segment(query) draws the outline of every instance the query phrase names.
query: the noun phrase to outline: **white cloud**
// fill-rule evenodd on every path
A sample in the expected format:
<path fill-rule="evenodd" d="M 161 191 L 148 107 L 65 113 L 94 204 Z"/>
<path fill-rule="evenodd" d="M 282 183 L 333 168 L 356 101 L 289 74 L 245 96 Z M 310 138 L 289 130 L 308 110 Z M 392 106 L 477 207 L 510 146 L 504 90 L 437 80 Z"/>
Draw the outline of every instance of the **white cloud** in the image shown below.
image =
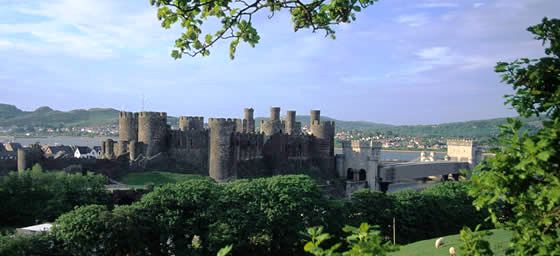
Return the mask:
<path fill-rule="evenodd" d="M 11 48 L 13 45 L 13 43 L 7 40 L 0 40 L 0 49 L 5 48 Z"/>
<path fill-rule="evenodd" d="M 425 48 L 415 52 L 415 55 L 419 57 L 423 60 L 428 61 L 432 63 L 443 64 L 448 64 L 452 61 L 453 57 L 451 54 L 451 52 L 450 48 L 446 47 L 438 46 L 439 47 L 435 47 Z"/>
<path fill-rule="evenodd" d="M 429 18 L 426 14 L 418 13 L 420 14 L 416 14 L 402 15 L 398 16 L 396 20 L 397 23 L 405 24 L 412 27 L 416 27 L 424 25 L 429 22 Z"/>
<path fill-rule="evenodd" d="M 30 17 L 38 17 L 42 21 L 34 22 L 4 24 L 0 23 L 0 36 L 11 38 L 18 34 L 32 35 L 33 39 L 17 39 L 19 43 L 32 45 L 43 48 L 43 53 L 59 54 L 63 53 L 73 56 L 91 59 L 105 59 L 118 56 L 122 51 L 133 51 L 137 49 L 147 48 L 152 45 L 163 41 L 167 43 L 171 41 L 169 37 L 165 37 L 155 17 L 155 9 L 151 9 L 142 11 L 130 9 L 121 2 L 102 0 L 98 1 L 90 0 L 54 0 L 23 4 L 21 2 L 7 7 L 17 14 Z"/>
<path fill-rule="evenodd" d="M 473 7 L 476 8 L 482 7 L 484 4 L 485 3 L 477 2 L 473 4 Z"/>
<path fill-rule="evenodd" d="M 456 8 L 460 6 L 458 3 L 454 2 L 450 2 L 432 1 L 426 1 L 428 2 L 421 3 L 417 5 L 416 6 L 420 8 Z"/>

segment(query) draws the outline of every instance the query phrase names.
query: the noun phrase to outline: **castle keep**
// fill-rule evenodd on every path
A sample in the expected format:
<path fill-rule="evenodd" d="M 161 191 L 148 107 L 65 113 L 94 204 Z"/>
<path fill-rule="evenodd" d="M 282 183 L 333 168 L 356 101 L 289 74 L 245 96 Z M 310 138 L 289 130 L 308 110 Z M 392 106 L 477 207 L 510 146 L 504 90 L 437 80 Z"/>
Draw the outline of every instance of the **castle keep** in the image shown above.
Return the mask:
<path fill-rule="evenodd" d="M 302 133 L 302 124 L 296 121 L 296 111 L 288 111 L 284 120 L 280 118 L 280 107 L 271 107 L 269 119 L 260 121 L 258 132 L 254 116 L 254 109 L 245 108 L 243 119 L 210 118 L 206 129 L 203 117 L 183 116 L 179 118 L 178 130 L 171 129 L 167 122 L 167 114 L 162 112 L 143 112 L 137 113 L 121 112 L 119 116 L 119 138 L 116 142 L 110 139 L 102 142 L 102 157 L 109 160 L 122 159 L 128 160 L 131 168 L 175 169 L 187 172 L 208 175 L 219 182 L 238 178 L 264 176 L 281 174 L 313 172 L 324 177 L 333 177 L 337 175 L 335 169 L 334 144 L 335 122 L 320 122 L 320 110 L 312 110 L 309 125 L 309 133 Z"/>

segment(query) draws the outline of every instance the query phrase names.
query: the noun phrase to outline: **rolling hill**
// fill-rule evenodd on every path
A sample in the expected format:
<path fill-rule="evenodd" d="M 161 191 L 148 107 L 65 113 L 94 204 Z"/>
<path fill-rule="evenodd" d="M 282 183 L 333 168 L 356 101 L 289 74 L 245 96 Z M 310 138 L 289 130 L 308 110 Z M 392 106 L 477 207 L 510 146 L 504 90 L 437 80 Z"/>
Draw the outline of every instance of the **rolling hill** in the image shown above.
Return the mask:
<path fill-rule="evenodd" d="M 41 107 L 33 111 L 24 111 L 12 105 L 4 104 L 0 104 L 0 126 L 8 127 L 15 126 L 31 126 L 56 127 L 62 124 L 65 126 L 99 126 L 118 123 L 118 110 L 107 108 L 80 109 L 68 111 L 62 111 L 54 110 L 49 107 Z M 434 136 L 455 137 L 459 136 L 466 137 L 491 137 L 497 135 L 499 131 L 499 126 L 506 123 L 506 118 L 502 118 L 461 122 L 427 125 L 393 125 L 376 123 L 364 121 L 343 121 L 323 116 L 321 120 L 328 121 L 326 120 L 335 121 L 337 129 L 342 130 L 357 130 L 361 131 L 386 133 L 391 132 L 399 135 L 422 136 Z M 542 119 L 537 118 L 523 119 L 527 123 L 526 128 L 529 130 L 536 130 L 541 124 Z M 296 119 L 304 125 L 309 122 L 309 116 L 297 116 Z M 175 124 L 179 121 L 177 117 L 170 116 L 168 119 L 169 123 Z M 260 117 L 256 119 L 257 125 L 265 118 Z"/>

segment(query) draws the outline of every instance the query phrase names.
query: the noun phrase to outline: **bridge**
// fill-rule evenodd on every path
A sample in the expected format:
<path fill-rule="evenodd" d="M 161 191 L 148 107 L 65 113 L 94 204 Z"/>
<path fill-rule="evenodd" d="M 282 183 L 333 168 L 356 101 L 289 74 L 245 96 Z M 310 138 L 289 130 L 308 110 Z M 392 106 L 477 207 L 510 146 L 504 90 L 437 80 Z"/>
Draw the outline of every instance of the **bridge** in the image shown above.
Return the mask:
<path fill-rule="evenodd" d="M 415 181 L 428 178 L 433 176 L 440 177 L 446 181 L 450 174 L 455 180 L 458 180 L 461 170 L 466 169 L 470 169 L 470 163 L 461 161 L 452 161 L 438 160 L 440 161 L 420 162 L 411 162 L 392 164 L 384 166 L 380 166 L 378 172 L 378 179 L 379 190 L 386 191 L 391 183 L 397 183 Z"/>
<path fill-rule="evenodd" d="M 354 191 L 363 188 L 368 188 L 385 192 L 388 190 L 390 184 L 408 182 L 428 179 L 435 176 L 447 181 L 450 175 L 457 181 L 461 170 L 472 168 L 481 158 L 481 151 L 473 140 L 457 139 L 455 140 L 451 139 L 447 141 L 447 153 L 444 159 L 438 159 L 434 152 L 427 154 L 423 151 L 418 158 L 408 162 L 381 162 L 380 157 L 381 143 L 369 141 L 346 141 L 342 142 L 342 154 L 336 155 L 336 166 L 340 177 L 346 177 L 346 192 L 348 196 Z"/>

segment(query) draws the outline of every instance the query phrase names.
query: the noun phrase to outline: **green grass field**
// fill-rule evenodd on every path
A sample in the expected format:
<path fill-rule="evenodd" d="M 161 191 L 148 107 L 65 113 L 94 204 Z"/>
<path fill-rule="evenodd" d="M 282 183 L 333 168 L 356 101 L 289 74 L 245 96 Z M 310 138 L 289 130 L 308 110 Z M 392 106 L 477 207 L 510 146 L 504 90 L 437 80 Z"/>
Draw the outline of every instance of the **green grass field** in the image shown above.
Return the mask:
<path fill-rule="evenodd" d="M 157 171 L 146 171 L 148 172 L 130 173 L 120 179 L 119 181 L 125 184 L 132 186 L 142 186 L 150 184 L 159 185 L 170 183 L 175 183 L 191 179 L 207 179 L 209 178 L 197 175 L 186 174 L 176 173 Z"/>
<path fill-rule="evenodd" d="M 445 246 L 436 249 L 434 245 L 437 238 L 420 241 L 406 245 L 400 247 L 400 251 L 389 254 L 392 256 L 449 256 L 449 247 L 455 247 L 458 256 L 462 255 L 460 248 L 460 238 L 458 234 L 444 237 Z M 511 234 L 509 231 L 499 230 L 492 230 L 493 235 L 487 238 L 490 243 L 492 250 L 496 256 L 505 255 L 505 250 L 507 249 Z"/>

